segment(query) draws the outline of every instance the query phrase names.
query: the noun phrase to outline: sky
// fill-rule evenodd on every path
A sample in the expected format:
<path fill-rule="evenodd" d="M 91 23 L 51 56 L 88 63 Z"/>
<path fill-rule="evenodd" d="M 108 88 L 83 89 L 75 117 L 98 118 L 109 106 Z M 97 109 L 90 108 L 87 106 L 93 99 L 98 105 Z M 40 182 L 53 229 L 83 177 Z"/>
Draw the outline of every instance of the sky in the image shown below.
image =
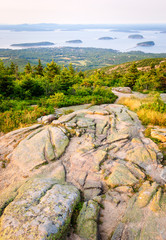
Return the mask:
<path fill-rule="evenodd" d="M 166 0 L 3 0 L 0 5 L 0 24 L 11 24 L 34 23 L 48 23 L 71 24 L 100 24 L 139 23 L 166 23 Z"/>

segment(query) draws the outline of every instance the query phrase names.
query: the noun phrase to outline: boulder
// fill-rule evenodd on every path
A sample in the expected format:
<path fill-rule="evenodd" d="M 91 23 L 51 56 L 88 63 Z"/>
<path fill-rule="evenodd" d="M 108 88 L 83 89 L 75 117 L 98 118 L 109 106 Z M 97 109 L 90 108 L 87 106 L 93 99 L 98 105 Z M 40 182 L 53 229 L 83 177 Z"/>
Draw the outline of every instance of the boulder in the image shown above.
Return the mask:
<path fill-rule="evenodd" d="M 7 155 L 11 153 L 22 139 L 23 139 L 29 134 L 37 129 L 41 129 L 42 127 L 42 125 L 40 124 L 34 124 L 34 125 L 16 130 L 13 131 L 1 136 L 0 139 L 0 160 L 4 160 Z"/>
<path fill-rule="evenodd" d="M 132 93 L 132 91 L 130 87 L 115 87 L 113 88 L 112 89 L 112 90 L 123 93 Z"/>
<path fill-rule="evenodd" d="M 166 142 L 166 128 L 154 127 L 156 128 L 152 128 L 151 130 L 151 134 L 152 138 L 158 139 L 160 141 L 164 143 Z"/>
<path fill-rule="evenodd" d="M 126 212 L 121 222 L 117 227 L 111 239 L 116 240 L 120 239 L 124 240 L 129 239 L 129 240 L 136 239 L 154 240 L 159 239 L 166 239 L 166 231 L 165 227 L 166 215 L 165 211 L 166 207 L 166 196 L 165 189 L 161 188 L 157 183 L 150 184 L 149 182 L 145 182 L 140 189 L 138 193 L 133 196 L 129 202 Z"/>
<path fill-rule="evenodd" d="M 90 200 L 90 201 L 84 203 L 84 204 L 81 210 L 77 219 L 77 226 L 76 230 L 78 235 L 81 237 L 85 239 L 93 240 L 97 240 L 98 238 L 98 229 L 97 224 L 99 213 L 100 207 L 98 202 L 94 200 Z"/>
<path fill-rule="evenodd" d="M 42 116 L 36 120 L 39 121 L 37 122 L 44 124 L 50 123 L 54 120 L 58 118 L 58 115 L 56 114 L 48 114 L 50 115 Z"/>
<path fill-rule="evenodd" d="M 68 138 L 60 128 L 54 127 L 47 127 L 43 128 L 40 128 L 35 131 L 29 135 L 22 141 L 21 141 L 12 153 L 8 158 L 9 159 L 20 168 L 24 171 L 29 171 L 41 165 L 46 164 L 49 162 L 54 160 L 60 157 L 65 150 L 69 142 Z"/>
<path fill-rule="evenodd" d="M 0 235 L 0 239 L 4 240 L 13 239 L 34 239 L 38 240 L 47 239 L 60 239 L 65 236 L 68 227 L 70 223 L 71 217 L 75 206 L 78 202 L 80 198 L 79 192 L 74 186 L 67 184 L 60 184 L 56 182 L 56 179 L 38 177 L 30 180 L 17 190 L 17 195 L 9 205 L 5 209 L 1 218 Z"/>
<path fill-rule="evenodd" d="M 139 180 L 131 173 L 130 169 L 127 168 L 124 163 L 116 162 L 113 165 L 112 169 L 111 167 L 111 173 L 108 177 L 106 181 L 108 185 L 112 187 L 121 186 L 132 186 L 136 184 Z"/>

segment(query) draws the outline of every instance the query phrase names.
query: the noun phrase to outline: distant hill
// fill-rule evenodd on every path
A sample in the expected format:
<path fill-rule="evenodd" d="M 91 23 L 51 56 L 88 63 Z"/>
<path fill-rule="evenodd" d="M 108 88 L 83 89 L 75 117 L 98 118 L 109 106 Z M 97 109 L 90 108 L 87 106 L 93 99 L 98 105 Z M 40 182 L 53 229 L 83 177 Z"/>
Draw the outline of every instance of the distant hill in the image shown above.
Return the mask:
<path fill-rule="evenodd" d="M 164 62 L 166 62 L 166 57 L 164 58 L 151 58 L 145 59 L 134 61 L 134 64 L 135 62 L 137 68 L 142 71 L 146 71 L 150 70 L 151 66 L 151 65 L 155 65 L 156 68 L 160 67 L 160 65 Z M 111 66 L 104 67 L 99 69 L 100 70 L 106 73 L 106 74 L 110 74 L 115 71 L 120 73 L 124 73 L 128 71 L 128 70 L 131 66 L 133 63 L 133 61 L 129 62 L 128 62 Z M 86 71 L 86 72 L 88 76 L 95 73 L 94 72 L 97 70 L 88 70 L 90 71 Z"/>
<path fill-rule="evenodd" d="M 133 61 L 136 61 L 147 58 L 166 58 L 166 53 L 159 54 L 145 53 L 138 51 L 124 52 L 119 52 L 115 50 L 109 49 L 86 48 L 78 47 L 48 47 L 42 47 L 33 49 L 33 47 L 20 49 L 0 49 L 0 60 L 3 60 L 5 66 L 9 66 L 13 62 L 19 66 L 19 70 L 23 70 L 26 64 L 29 62 L 33 65 L 38 64 L 38 60 L 39 58 L 44 66 L 53 59 L 56 63 L 61 65 L 68 66 L 71 62 L 76 69 L 84 71 L 87 70 L 100 68 L 108 66 L 112 66 Z"/>

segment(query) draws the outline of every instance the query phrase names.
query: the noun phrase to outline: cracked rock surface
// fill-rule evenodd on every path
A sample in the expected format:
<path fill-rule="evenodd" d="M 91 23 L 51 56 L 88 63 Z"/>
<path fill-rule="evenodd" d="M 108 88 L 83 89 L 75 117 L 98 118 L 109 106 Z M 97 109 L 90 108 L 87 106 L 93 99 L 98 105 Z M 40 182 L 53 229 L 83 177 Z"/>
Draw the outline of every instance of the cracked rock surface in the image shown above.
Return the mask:
<path fill-rule="evenodd" d="M 36 178 L 29 181 L 21 187 L 19 189 L 15 198 L 5 209 L 1 218 L 1 222 L 0 239 L 16 239 L 16 237 L 21 240 L 26 239 L 46 239 L 46 237 L 54 236 L 56 240 L 57 239 L 61 238 L 65 232 L 69 224 L 73 210 L 76 204 L 79 200 L 79 192 L 74 186 L 66 184 L 58 184 L 55 179 L 47 178 Z"/>
<path fill-rule="evenodd" d="M 144 129 L 136 114 L 130 111 L 126 107 L 115 104 L 106 104 L 98 106 L 87 106 L 79 108 L 72 108 L 76 110 L 69 114 L 61 116 L 48 125 L 37 124 L 27 128 L 17 130 L 0 137 L 0 160 L 4 162 L 6 167 L 0 169 L 0 239 L 64 239 L 73 240 L 82 239 L 120 240 L 132 239 L 149 240 L 166 239 L 165 225 L 166 219 L 166 195 L 165 191 L 166 177 L 166 169 L 162 164 L 163 157 L 156 144 L 150 139 L 144 137 L 143 133 Z M 72 217 L 77 218 L 74 224 L 70 227 Z M 84 202 L 79 206 L 78 201 Z M 57 114 L 61 113 L 59 108 Z"/>

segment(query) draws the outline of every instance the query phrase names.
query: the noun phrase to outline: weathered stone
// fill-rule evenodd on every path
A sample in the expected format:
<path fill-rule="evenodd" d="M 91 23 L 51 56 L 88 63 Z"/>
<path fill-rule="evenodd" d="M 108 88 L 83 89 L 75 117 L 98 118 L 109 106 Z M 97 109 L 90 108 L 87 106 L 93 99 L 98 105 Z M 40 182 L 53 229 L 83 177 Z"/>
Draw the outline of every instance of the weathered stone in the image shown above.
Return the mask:
<path fill-rule="evenodd" d="M 22 139 L 24 138 L 30 133 L 36 130 L 37 129 L 42 128 L 42 125 L 40 124 L 36 124 L 29 127 L 19 129 L 8 133 L 0 137 L 0 160 L 4 160 L 8 154 L 10 154 Z"/>
<path fill-rule="evenodd" d="M 121 186 L 126 186 L 124 185 L 131 186 L 132 186 L 138 182 L 138 180 L 129 170 L 124 164 L 119 163 L 115 163 L 111 170 L 112 172 L 108 177 L 108 179 L 106 181 L 107 184 L 112 187 Z"/>
<path fill-rule="evenodd" d="M 40 168 L 40 175 L 47 178 L 47 177 L 54 178 L 58 181 L 56 182 L 64 183 L 66 179 L 66 174 L 65 170 L 66 171 L 63 164 L 59 161 L 55 161 L 55 162 L 44 166 Z"/>
<path fill-rule="evenodd" d="M 74 208 L 76 204 L 79 200 L 79 192 L 74 186 L 66 184 L 64 185 L 57 184 L 55 179 L 46 178 L 36 178 L 29 181 L 18 190 L 18 194 L 14 200 L 7 206 L 1 218 L 0 239 L 4 240 L 13 239 L 21 239 L 19 240 L 28 239 L 46 239 L 47 237 L 51 237 L 55 239 L 59 239 L 63 237 L 65 233 L 70 222 L 71 216 Z"/>
<path fill-rule="evenodd" d="M 69 143 L 69 139 L 68 138 L 64 133 L 61 128 L 51 127 L 50 130 L 51 139 L 53 147 L 54 148 L 56 157 L 58 158 L 62 155 Z"/>
<path fill-rule="evenodd" d="M 164 184 L 166 184 L 166 171 L 162 164 L 163 157 L 157 145 L 150 139 L 144 137 L 143 128 L 136 114 L 130 111 L 126 107 L 115 104 L 106 104 L 82 109 L 61 117 L 51 125 L 44 126 L 36 125 L 2 136 L 2 142 L 0 151 L 2 160 L 6 168 L 0 168 L 0 184 L 1 196 L 0 201 L 1 215 L 1 226 L 0 239 L 12 239 L 44 239 L 48 237 L 52 239 L 60 239 L 64 235 L 72 214 L 74 204 L 78 201 L 73 200 L 70 209 L 70 195 L 77 198 L 79 194 L 77 188 L 81 191 L 83 197 L 86 202 L 85 207 L 81 211 L 84 224 L 79 223 L 77 227 L 82 235 L 71 233 L 69 240 L 84 239 L 97 239 L 99 229 L 101 240 L 116 239 L 128 240 L 139 239 L 151 240 L 150 233 L 154 229 L 154 239 L 159 239 L 159 231 L 162 239 L 166 239 L 164 227 L 166 207 L 166 201 Z M 104 206 L 100 211 L 100 224 L 97 227 L 95 211 L 100 206 Z M 56 110 L 61 114 L 73 111 L 69 108 Z M 151 182 L 143 182 L 148 178 Z M 65 181 L 75 186 L 67 185 Z"/>
<path fill-rule="evenodd" d="M 100 207 L 98 203 L 95 201 L 91 200 L 89 201 L 84 203 L 77 220 L 77 234 L 81 237 L 91 240 L 96 240 L 98 239 L 98 235 L 97 222 L 99 214 Z"/>
<path fill-rule="evenodd" d="M 64 123 L 69 121 L 73 119 L 76 115 L 76 113 L 69 113 L 71 114 L 61 116 L 58 120 L 60 124 L 61 123 Z M 54 120 L 52 123 L 54 124 Z M 56 121 L 55 120 L 55 122 L 56 122 Z"/>
<path fill-rule="evenodd" d="M 153 164 L 157 165 L 157 157 L 155 151 L 148 149 L 148 151 L 144 145 L 140 146 L 139 146 L 132 149 L 127 152 L 126 157 L 127 160 L 135 163 L 141 167 L 145 169 L 148 165 Z"/>
<path fill-rule="evenodd" d="M 8 204 L 13 201 L 13 200 L 17 195 L 18 194 L 17 191 L 21 185 L 26 181 L 24 179 L 24 181 L 17 183 L 13 183 L 15 184 L 11 185 L 3 190 L 4 191 L 0 193 L 0 216 L 2 215 L 3 211 Z"/>
<path fill-rule="evenodd" d="M 78 128 L 90 128 L 95 125 L 95 124 L 91 118 L 85 117 L 85 115 L 77 115 L 79 116 L 75 119 L 77 120 L 77 124 Z"/>
<path fill-rule="evenodd" d="M 157 139 L 161 141 L 162 142 L 166 142 L 166 128 L 162 128 L 156 127 L 153 129 L 151 129 L 151 135 L 152 137 Z"/>
<path fill-rule="evenodd" d="M 126 186 L 118 186 L 120 187 L 116 187 L 115 190 L 120 193 L 131 193 L 133 191 L 132 187 Z"/>
<path fill-rule="evenodd" d="M 161 93 L 160 96 L 163 102 L 164 101 L 166 104 L 166 93 Z"/>
<path fill-rule="evenodd" d="M 46 124 L 47 123 L 51 123 L 51 122 L 59 117 L 57 114 L 49 114 L 51 115 L 43 116 L 37 119 L 38 122 L 41 123 Z"/>
<path fill-rule="evenodd" d="M 100 188 L 90 188 L 88 189 L 84 189 L 84 199 L 87 201 L 93 199 L 93 198 L 102 194 L 102 189 Z"/>
<path fill-rule="evenodd" d="M 147 182 L 145 182 L 140 189 L 138 197 L 136 203 L 140 208 L 145 207 L 150 201 L 152 197 L 153 197 L 157 190 L 158 184 L 155 183 L 155 181 L 152 185 L 152 186 Z"/>
<path fill-rule="evenodd" d="M 127 167 L 134 176 L 139 179 L 144 179 L 146 175 L 145 174 L 138 166 L 130 162 L 126 162 L 126 165 Z"/>
<path fill-rule="evenodd" d="M 102 105 L 100 106 L 93 106 L 89 108 L 88 109 L 87 113 L 94 114 L 109 115 L 109 112 L 105 109 L 104 109 Z"/>
<path fill-rule="evenodd" d="M 120 240 L 123 234 L 124 229 L 125 225 L 122 223 L 120 223 L 116 229 L 111 239 L 112 240 Z"/>
<path fill-rule="evenodd" d="M 107 141 L 107 143 L 112 143 L 123 140 L 129 139 L 130 135 L 129 137 L 129 134 L 119 134 L 118 132 L 113 134 L 112 134 L 108 136 Z"/>
<path fill-rule="evenodd" d="M 129 87 L 115 87 L 113 88 L 112 89 L 112 90 L 124 93 L 132 93 L 131 88 Z"/>
<path fill-rule="evenodd" d="M 46 128 L 37 130 L 29 135 L 22 141 L 19 144 L 13 152 L 11 157 L 10 155 L 10 157 L 15 164 L 19 166 L 22 170 L 27 171 L 31 170 L 34 168 L 47 163 L 60 157 L 64 151 L 69 142 L 68 138 L 59 128 L 53 127 L 44 127 Z"/>
<path fill-rule="evenodd" d="M 89 200 L 95 197 L 96 196 L 100 195 L 102 192 L 102 184 L 100 180 L 100 176 L 98 174 L 92 173 L 90 174 L 86 177 L 86 180 L 84 186 L 84 196 L 85 200 Z"/>
<path fill-rule="evenodd" d="M 161 172 L 160 176 L 166 183 L 166 167 L 164 167 Z"/>
<path fill-rule="evenodd" d="M 32 170 L 34 168 L 39 165 L 47 163 L 48 159 L 50 161 L 55 159 L 55 156 L 54 151 L 52 147 L 47 129 L 39 129 L 31 134 L 25 139 L 19 143 L 19 144 L 13 152 L 11 157 L 13 162 L 17 165 L 22 169 L 26 171 Z"/>
<path fill-rule="evenodd" d="M 98 171 L 97 172 L 100 170 L 100 165 L 103 163 L 107 156 L 107 152 L 103 150 L 100 149 L 98 150 L 93 153 L 94 163 L 95 161 L 94 165 L 95 165 L 94 167 L 94 171 Z"/>
<path fill-rule="evenodd" d="M 121 222 L 118 226 L 115 231 L 111 239 L 119 239 L 115 237 L 118 235 L 120 239 L 124 240 L 129 239 L 143 239 L 148 240 L 165 239 L 166 237 L 165 223 L 166 219 L 166 215 L 165 211 L 166 207 L 166 196 L 165 192 L 160 188 L 158 184 L 154 183 L 152 184 L 145 182 L 138 193 L 138 194 L 134 195 L 129 202 L 127 210 L 125 215 Z M 123 228 L 123 232 L 119 230 Z"/>
<path fill-rule="evenodd" d="M 106 240 L 111 239 L 111 237 L 117 225 L 121 220 L 126 211 L 127 203 L 129 200 L 129 193 L 125 194 L 116 192 L 113 190 L 109 190 L 105 195 L 104 199 L 103 197 L 102 206 L 103 206 L 100 210 L 100 215 L 99 222 L 100 220 L 99 230 L 101 237 L 101 239 Z"/>

